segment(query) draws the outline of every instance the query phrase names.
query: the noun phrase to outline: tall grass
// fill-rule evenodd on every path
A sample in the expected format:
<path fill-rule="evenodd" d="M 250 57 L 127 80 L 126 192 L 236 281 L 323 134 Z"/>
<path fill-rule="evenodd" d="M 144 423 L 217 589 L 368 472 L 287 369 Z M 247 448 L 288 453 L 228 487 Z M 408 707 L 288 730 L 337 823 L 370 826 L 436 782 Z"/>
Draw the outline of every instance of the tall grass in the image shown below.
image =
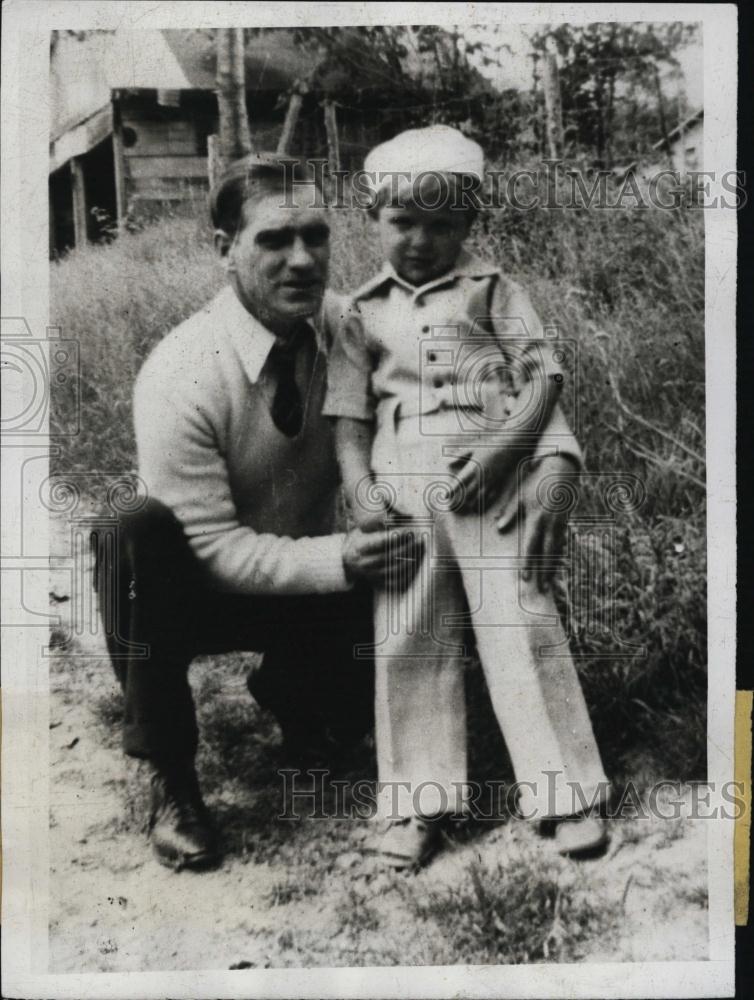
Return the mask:
<path fill-rule="evenodd" d="M 133 381 L 147 353 L 171 328 L 200 308 L 223 284 L 222 270 L 215 262 L 207 226 L 201 218 L 167 217 L 141 232 L 123 232 L 114 242 L 77 248 L 51 267 L 51 323 L 61 328 L 61 336 L 78 341 L 80 360 L 79 404 L 81 409 L 80 434 L 64 441 L 57 471 L 94 471 L 117 473 L 131 470 L 135 461 L 131 400 Z M 70 414 L 52 401 L 52 425 L 70 423 Z M 59 396 L 56 401 L 69 407 L 73 400 Z"/>
<path fill-rule="evenodd" d="M 576 377 L 578 408 L 569 412 L 585 454 L 588 476 L 582 481 L 577 516 L 585 521 L 605 513 L 604 488 L 611 475 L 636 476 L 643 486 L 644 502 L 615 512 L 612 536 L 582 530 L 573 537 L 573 569 L 559 590 L 597 732 L 612 768 L 632 769 L 631 756 L 651 748 L 665 758 L 668 777 L 691 777 L 703 774 L 705 737 L 706 599 L 704 453 L 704 274 L 702 213 L 688 209 L 591 209 L 501 211 L 481 219 L 472 240 L 474 250 L 493 260 L 529 289 L 543 319 L 577 346 Z M 131 391 L 135 374 L 148 351 L 168 331 L 206 302 L 223 283 L 204 219 L 170 217 L 139 233 L 124 233 L 110 245 L 78 248 L 51 268 L 52 322 L 80 343 L 82 432 L 63 443 L 55 471 L 124 472 L 135 462 L 131 417 Z M 334 211 L 331 283 L 338 290 L 351 290 L 374 272 L 380 262 L 367 217 L 353 210 Z M 56 397 L 52 421 L 67 422 L 71 398 Z"/>
<path fill-rule="evenodd" d="M 578 351 L 575 375 L 578 412 L 570 414 L 584 451 L 587 475 L 580 484 L 580 501 L 572 516 L 587 521 L 574 538 L 568 587 L 560 595 L 564 613 L 569 614 L 573 650 L 577 653 L 598 736 L 608 755 L 620 748 L 652 746 L 665 761 L 668 774 L 703 773 L 705 758 L 706 643 L 706 506 L 704 456 L 704 248 L 702 212 L 691 210 L 581 208 L 504 214 L 483 227 L 476 240 L 479 252 L 495 258 L 529 289 L 544 321 L 559 327 L 559 335 L 575 342 Z M 616 512 L 612 539 L 601 538 L 588 523 L 591 516 L 605 513 L 605 488 L 624 474 L 637 478 L 644 501 Z"/>

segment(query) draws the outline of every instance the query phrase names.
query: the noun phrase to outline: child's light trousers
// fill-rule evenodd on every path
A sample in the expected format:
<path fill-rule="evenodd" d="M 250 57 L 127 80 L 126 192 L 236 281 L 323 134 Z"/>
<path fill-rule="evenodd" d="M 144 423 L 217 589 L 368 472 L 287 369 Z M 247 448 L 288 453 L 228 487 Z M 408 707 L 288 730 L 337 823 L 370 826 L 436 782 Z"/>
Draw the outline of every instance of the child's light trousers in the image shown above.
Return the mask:
<path fill-rule="evenodd" d="M 442 413 L 407 419 L 377 431 L 372 462 L 378 488 L 388 491 L 395 510 L 411 517 L 426 546 L 421 567 L 407 589 L 391 588 L 378 592 L 375 600 L 376 732 L 380 792 L 379 813 L 385 817 L 461 812 L 471 791 L 467 783 L 467 741 L 464 685 L 465 637 L 471 624 L 493 706 L 520 786 L 519 809 L 523 816 L 536 819 L 568 815 L 607 792 L 607 782 L 580 684 L 552 594 L 539 592 L 535 579 L 524 580 L 523 524 L 520 516 L 504 531 L 499 530 L 500 502 L 486 511 L 449 511 L 448 489 L 455 481 L 448 465 L 463 448 L 451 448 L 443 434 L 424 432 L 442 430 Z"/>

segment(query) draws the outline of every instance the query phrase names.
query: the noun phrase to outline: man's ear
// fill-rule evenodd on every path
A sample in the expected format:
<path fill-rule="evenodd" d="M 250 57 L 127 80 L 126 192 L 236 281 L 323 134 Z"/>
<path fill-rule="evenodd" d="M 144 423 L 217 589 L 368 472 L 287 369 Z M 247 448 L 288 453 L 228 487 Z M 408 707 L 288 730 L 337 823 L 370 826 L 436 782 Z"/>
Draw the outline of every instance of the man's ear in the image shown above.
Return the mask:
<path fill-rule="evenodd" d="M 228 255 L 233 242 L 232 238 L 225 230 L 217 229 L 214 233 L 213 240 L 215 251 L 220 258 L 227 263 Z"/>

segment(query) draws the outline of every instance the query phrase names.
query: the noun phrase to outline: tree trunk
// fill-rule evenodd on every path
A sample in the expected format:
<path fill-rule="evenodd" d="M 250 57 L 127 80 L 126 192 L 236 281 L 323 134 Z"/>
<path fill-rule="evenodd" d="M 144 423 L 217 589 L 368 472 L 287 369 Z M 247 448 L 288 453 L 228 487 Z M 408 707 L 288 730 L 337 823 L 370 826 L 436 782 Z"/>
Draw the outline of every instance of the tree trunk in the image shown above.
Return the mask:
<path fill-rule="evenodd" d="M 546 124 L 548 152 L 551 159 L 561 159 L 563 151 L 563 137 L 562 108 L 557 63 L 555 55 L 549 53 L 544 56 L 543 67 L 543 80 L 546 114 Z"/>
<path fill-rule="evenodd" d="M 595 82 L 596 126 L 596 136 L 595 134 L 597 161 L 600 169 L 604 169 L 606 164 L 605 153 L 605 104 L 604 87 L 602 77 L 598 75 Z"/>
<path fill-rule="evenodd" d="M 290 146 L 299 116 L 303 100 L 303 95 L 306 91 L 306 86 L 300 86 L 291 96 L 280 138 L 277 147 L 277 153 L 283 155 L 290 153 Z"/>
<path fill-rule="evenodd" d="M 246 108 L 243 29 L 218 29 L 216 38 L 217 56 L 216 82 L 219 116 L 219 152 L 222 163 L 225 165 L 252 152 L 252 146 Z"/>
<path fill-rule="evenodd" d="M 662 90 L 659 71 L 656 65 L 654 68 L 654 79 L 657 96 L 659 122 L 663 145 L 663 150 L 667 157 L 671 160 L 671 148 L 665 111 L 664 98 Z"/>
<path fill-rule="evenodd" d="M 327 138 L 328 154 L 328 159 L 331 172 L 340 171 L 340 160 L 339 143 L 335 105 L 330 101 L 325 101 L 324 106 L 324 120 Z"/>
<path fill-rule="evenodd" d="M 612 169 L 613 163 L 613 130 L 614 108 L 615 75 L 612 71 L 608 77 L 608 93 L 605 117 L 605 147 L 606 169 Z"/>
<path fill-rule="evenodd" d="M 613 134 L 614 100 L 616 70 L 607 62 L 605 73 L 607 80 L 607 97 L 604 115 L 604 131 L 605 165 L 608 170 L 612 169 L 613 163 Z M 615 56 L 618 30 L 617 22 L 613 22 L 611 29 L 607 49 L 611 57 Z"/>
<path fill-rule="evenodd" d="M 545 156 L 546 131 L 543 116 L 542 102 L 539 99 L 540 84 L 543 88 L 542 78 L 538 71 L 538 62 L 541 56 L 535 51 L 532 55 L 532 88 L 531 92 L 532 112 L 532 127 L 535 134 L 535 138 L 540 155 Z"/>

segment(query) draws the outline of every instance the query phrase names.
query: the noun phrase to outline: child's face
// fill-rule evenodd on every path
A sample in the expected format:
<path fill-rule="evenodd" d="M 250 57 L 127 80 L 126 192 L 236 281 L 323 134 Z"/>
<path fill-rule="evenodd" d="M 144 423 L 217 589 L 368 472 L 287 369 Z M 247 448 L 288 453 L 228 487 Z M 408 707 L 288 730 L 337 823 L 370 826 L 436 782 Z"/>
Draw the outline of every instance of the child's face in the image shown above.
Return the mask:
<path fill-rule="evenodd" d="M 420 286 L 440 276 L 453 268 L 469 232 L 471 219 L 467 211 L 447 206 L 435 209 L 422 208 L 410 200 L 403 205 L 388 204 L 380 208 L 377 222 L 384 256 L 392 265 L 399 276 L 413 285 Z"/>

